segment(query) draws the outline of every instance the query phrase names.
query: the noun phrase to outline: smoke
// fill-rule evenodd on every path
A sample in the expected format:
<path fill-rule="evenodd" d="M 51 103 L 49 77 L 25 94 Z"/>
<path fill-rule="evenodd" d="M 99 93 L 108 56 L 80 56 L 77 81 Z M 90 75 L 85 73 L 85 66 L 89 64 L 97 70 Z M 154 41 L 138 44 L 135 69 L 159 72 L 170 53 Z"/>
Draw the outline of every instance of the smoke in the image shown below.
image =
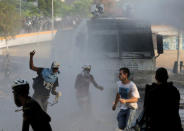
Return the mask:
<path fill-rule="evenodd" d="M 60 81 L 61 89 L 63 93 L 60 103 L 53 108 L 52 107 L 49 109 L 49 113 L 52 117 L 52 124 L 54 130 L 78 130 L 82 131 L 84 130 L 91 131 L 98 130 L 103 131 L 108 130 L 110 131 L 116 128 L 116 121 L 115 117 L 116 115 L 112 113 L 111 108 L 111 104 L 113 100 L 113 78 L 114 74 L 112 72 L 118 70 L 116 61 L 111 62 L 103 56 L 104 52 L 100 49 L 99 45 L 94 45 L 95 41 L 91 41 L 90 48 L 85 46 L 90 46 L 82 42 L 86 39 L 85 37 L 87 32 L 85 20 L 78 28 L 74 30 L 70 30 L 62 31 L 58 32 L 55 39 L 52 53 L 54 53 L 55 59 L 59 60 L 61 64 L 61 76 Z M 184 29 L 183 23 L 184 17 L 183 12 L 183 8 L 184 2 L 180 0 L 173 1 L 171 0 L 140 0 L 132 3 L 134 7 L 134 17 L 137 19 L 149 22 L 149 23 L 157 25 L 170 25 L 175 27 L 179 29 Z M 90 117 L 87 117 L 81 112 L 76 100 L 76 96 L 74 86 L 74 82 L 77 74 L 81 72 L 81 66 L 85 64 L 92 64 L 92 72 L 97 82 L 105 88 L 104 92 L 97 91 L 92 85 L 90 88 L 91 99 L 92 101 L 91 106 L 92 114 L 90 111 L 88 112 Z M 98 126 L 99 122 L 103 127 Z M 103 70 L 105 65 L 106 70 Z M 102 43 L 99 40 L 98 43 Z M 107 70 L 110 68 L 109 72 Z M 79 36 L 75 36 L 79 34 Z"/>
<path fill-rule="evenodd" d="M 113 98 L 112 92 L 114 75 L 104 70 L 104 64 L 110 68 L 109 64 L 107 60 L 101 58 L 103 53 L 96 49 L 99 47 L 96 45 L 88 47 L 90 45 L 86 41 L 86 36 L 87 31 L 86 26 L 86 20 L 83 20 L 81 24 L 76 29 L 72 30 L 59 31 L 56 35 L 55 39 L 53 42 L 53 48 L 52 53 L 55 54 L 53 59 L 55 59 L 61 63 L 61 72 L 60 83 L 61 89 L 57 89 L 63 91 L 63 95 L 58 105 L 57 104 L 54 108 L 50 107 L 49 109 L 49 113 L 53 117 L 52 121 L 53 129 L 56 130 L 71 131 L 69 130 L 84 131 L 93 131 L 98 130 L 103 131 L 107 130 L 111 131 L 111 130 L 115 129 L 116 116 L 111 110 Z M 81 66 L 88 64 L 92 66 L 91 73 L 95 79 L 98 84 L 104 87 L 104 91 L 97 90 L 91 83 L 90 88 L 90 93 L 91 105 L 89 110 L 85 114 L 81 108 L 76 99 L 76 94 L 74 86 L 75 81 L 76 77 L 82 70 Z M 111 122 L 113 124 L 107 124 Z M 89 43 L 92 44 L 93 42 Z"/>
<path fill-rule="evenodd" d="M 162 25 L 170 25 L 175 27 L 181 30 L 181 29 L 183 30 L 184 29 L 184 25 L 183 23 L 184 19 L 184 15 L 183 14 L 184 10 L 183 5 L 184 7 L 184 1 L 182 0 L 145 0 L 141 0 L 134 3 L 134 16 L 135 18 L 150 22 L 151 24 Z"/>

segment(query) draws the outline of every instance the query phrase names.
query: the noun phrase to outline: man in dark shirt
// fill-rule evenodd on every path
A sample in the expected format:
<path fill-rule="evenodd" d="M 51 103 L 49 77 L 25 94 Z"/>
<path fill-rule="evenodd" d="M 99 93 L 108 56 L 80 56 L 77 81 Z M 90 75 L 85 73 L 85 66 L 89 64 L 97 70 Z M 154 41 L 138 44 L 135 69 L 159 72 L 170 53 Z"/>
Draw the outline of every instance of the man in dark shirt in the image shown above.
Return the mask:
<path fill-rule="evenodd" d="M 168 78 L 168 74 L 166 69 L 164 68 L 159 68 L 156 72 L 155 78 L 157 82 L 152 84 L 153 85 L 147 85 L 146 87 L 146 91 L 144 103 L 144 115 L 146 123 L 146 131 L 183 131 L 181 124 L 181 120 L 179 115 L 180 95 L 179 91 L 178 90 L 172 83 L 173 82 L 167 82 Z"/>
<path fill-rule="evenodd" d="M 41 109 L 40 105 L 30 97 L 28 96 L 29 92 L 29 86 L 28 82 L 27 82 L 23 80 L 17 80 L 19 81 L 15 81 L 13 86 L 12 87 L 14 97 L 14 101 L 17 106 L 19 107 L 23 106 L 23 120 L 22 131 L 29 131 L 30 124 L 33 130 L 34 131 L 52 131 L 50 124 L 49 124 L 51 120 L 50 116 L 45 112 Z"/>
<path fill-rule="evenodd" d="M 33 52 L 30 52 L 30 69 L 37 72 L 38 76 L 35 78 L 33 78 L 33 86 L 34 92 L 33 97 L 40 105 L 44 111 L 47 111 L 48 100 L 50 93 L 50 92 L 54 95 L 56 95 L 55 103 L 56 101 L 57 103 L 59 96 L 61 96 L 61 92 L 56 92 L 56 87 L 60 86 L 59 85 L 58 80 L 59 68 L 59 64 L 55 62 L 52 63 L 51 68 L 47 68 L 35 67 L 33 63 L 33 57 L 35 53 L 35 51 L 31 51 Z"/>
<path fill-rule="evenodd" d="M 83 70 L 82 73 L 78 74 L 75 81 L 75 85 L 77 100 L 80 107 L 82 107 L 82 109 L 87 110 L 89 109 L 90 101 L 89 89 L 91 82 L 97 89 L 102 90 L 103 90 L 103 87 L 98 85 L 95 80 L 93 76 L 93 75 L 90 74 L 91 68 L 91 66 L 90 65 L 87 65 L 83 66 Z"/>

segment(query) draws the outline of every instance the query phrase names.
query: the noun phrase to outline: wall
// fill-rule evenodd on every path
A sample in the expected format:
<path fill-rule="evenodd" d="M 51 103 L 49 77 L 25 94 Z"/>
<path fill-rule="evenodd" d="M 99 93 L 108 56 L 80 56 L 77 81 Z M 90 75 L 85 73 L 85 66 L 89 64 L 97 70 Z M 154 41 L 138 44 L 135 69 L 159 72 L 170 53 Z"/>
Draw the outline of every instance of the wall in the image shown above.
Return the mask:
<path fill-rule="evenodd" d="M 9 40 L 7 44 L 8 44 L 9 47 L 13 46 L 22 45 L 36 43 L 47 41 L 53 40 L 52 39 L 52 31 L 46 31 L 44 32 L 40 32 L 32 33 L 24 34 L 16 35 L 14 39 Z M 6 47 L 6 45 L 5 41 L 1 36 L 0 39 L 0 48 L 2 48 Z M 53 36 L 55 35 L 56 31 L 53 31 Z"/>
<path fill-rule="evenodd" d="M 159 56 L 156 61 L 156 66 L 159 67 L 165 67 L 171 69 L 173 69 L 174 63 L 176 60 L 177 62 L 177 50 L 164 50 L 164 53 Z M 181 53 L 181 61 L 184 61 L 184 50 L 182 50 Z"/>

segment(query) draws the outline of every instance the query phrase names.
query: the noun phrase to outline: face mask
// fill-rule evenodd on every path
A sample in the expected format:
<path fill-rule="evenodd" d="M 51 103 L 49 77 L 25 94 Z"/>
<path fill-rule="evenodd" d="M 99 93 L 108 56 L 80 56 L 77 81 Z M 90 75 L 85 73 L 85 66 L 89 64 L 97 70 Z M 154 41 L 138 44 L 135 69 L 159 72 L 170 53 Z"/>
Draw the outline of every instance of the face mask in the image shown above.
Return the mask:
<path fill-rule="evenodd" d="M 83 76 L 87 76 L 88 77 L 89 76 L 89 72 L 84 70 L 83 72 Z"/>
<path fill-rule="evenodd" d="M 57 72 L 54 72 L 54 68 L 52 68 L 50 69 L 52 74 L 57 75 L 60 73 L 59 69 L 58 67 Z"/>
<path fill-rule="evenodd" d="M 57 80 L 57 76 L 58 74 L 59 73 L 53 74 L 52 69 L 45 68 L 44 70 L 43 68 L 42 74 L 42 78 L 43 76 L 44 81 L 51 83 L 53 83 Z"/>

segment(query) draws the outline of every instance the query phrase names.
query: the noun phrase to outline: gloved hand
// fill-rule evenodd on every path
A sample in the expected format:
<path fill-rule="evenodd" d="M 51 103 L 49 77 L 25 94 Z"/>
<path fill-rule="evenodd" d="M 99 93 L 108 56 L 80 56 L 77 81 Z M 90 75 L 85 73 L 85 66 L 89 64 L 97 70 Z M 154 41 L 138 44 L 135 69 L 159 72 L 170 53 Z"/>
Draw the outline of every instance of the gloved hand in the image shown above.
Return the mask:
<path fill-rule="evenodd" d="M 55 103 L 58 103 L 59 97 L 62 96 L 62 92 L 58 91 L 60 92 L 57 92 L 55 99 Z"/>

